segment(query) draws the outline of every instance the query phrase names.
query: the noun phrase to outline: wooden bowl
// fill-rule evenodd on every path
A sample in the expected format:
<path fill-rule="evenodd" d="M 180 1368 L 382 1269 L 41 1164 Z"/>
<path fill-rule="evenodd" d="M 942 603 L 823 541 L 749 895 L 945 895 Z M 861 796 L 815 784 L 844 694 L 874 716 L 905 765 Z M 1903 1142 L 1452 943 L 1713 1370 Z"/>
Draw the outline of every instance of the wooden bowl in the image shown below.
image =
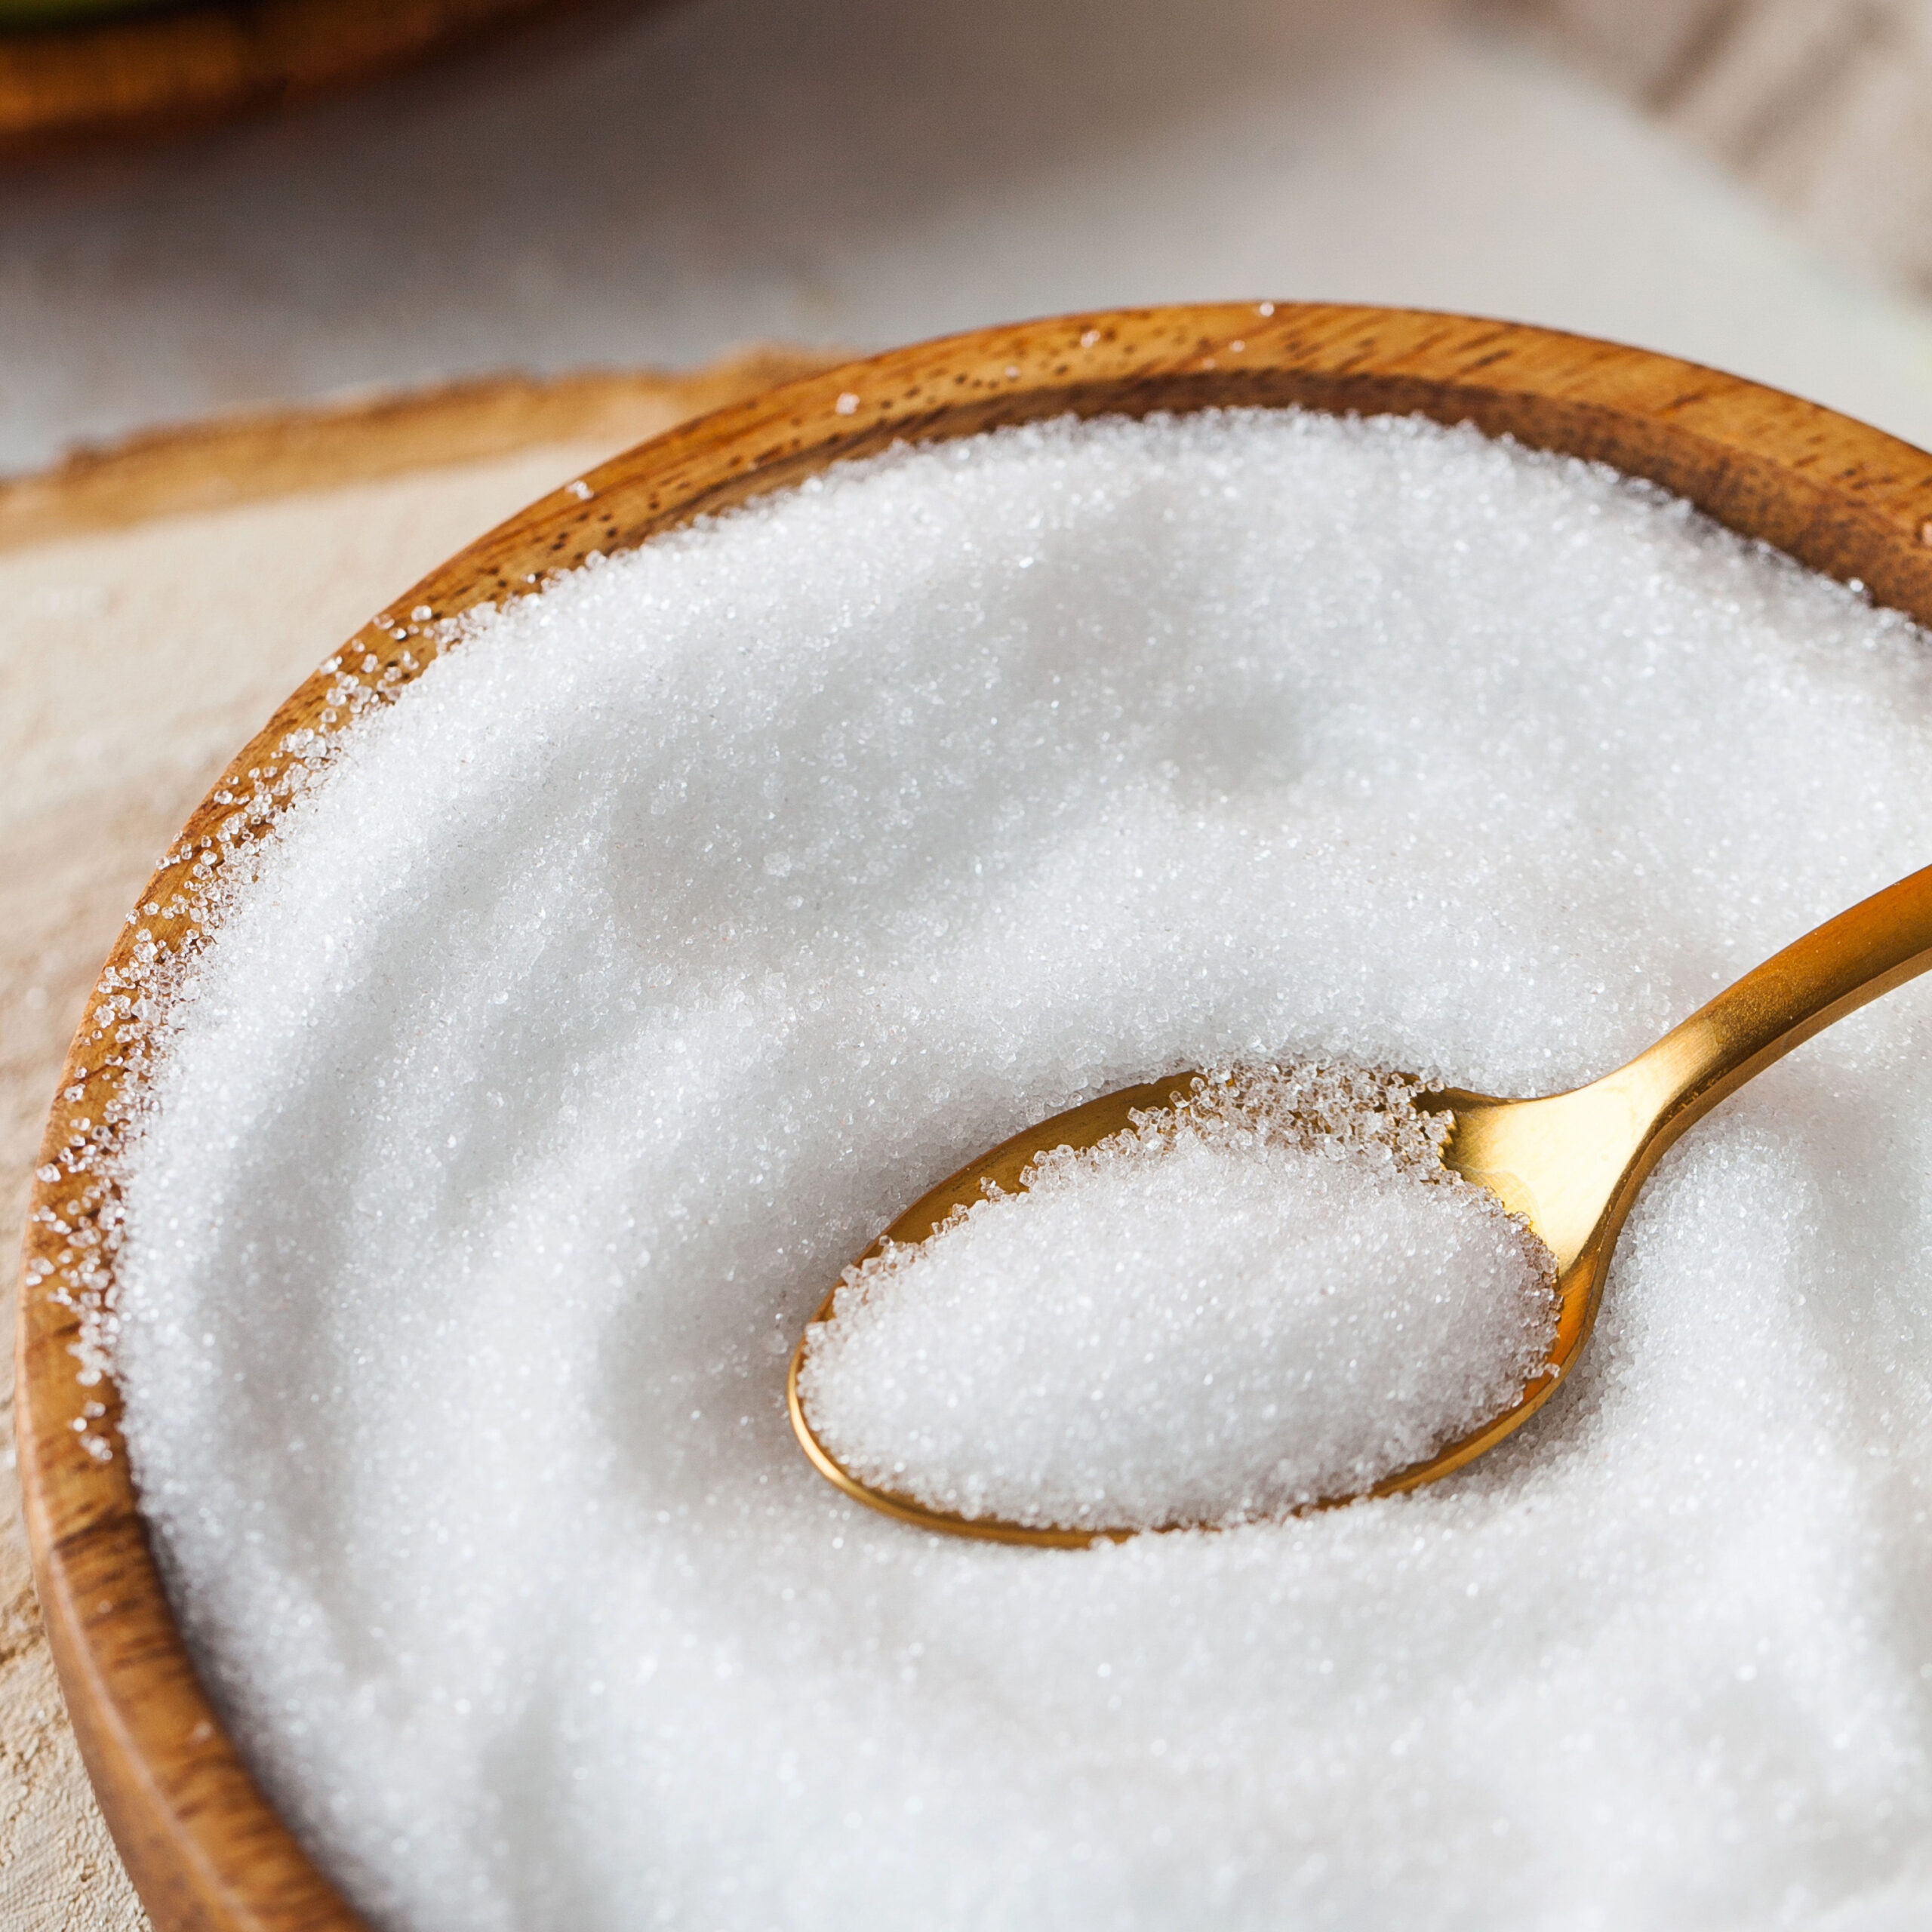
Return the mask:
<path fill-rule="evenodd" d="M 376 78 L 447 48 L 556 10 L 565 0 L 229 0 L 183 5 L 147 0 L 138 8 L 6 28 L 0 32 L 0 160 L 13 160 L 146 140 L 270 111 Z"/>
<path fill-rule="evenodd" d="M 249 768 L 287 764 L 287 734 L 343 728 L 345 685 L 378 691 L 408 681 L 435 651 L 425 627 L 581 562 L 901 440 L 939 440 L 1051 416 L 1292 403 L 1332 411 L 1414 412 L 1605 462 L 1685 495 L 1718 520 L 1932 623 L 1932 457 L 1875 430 L 1798 399 L 1660 355 L 1538 329 L 1423 312 L 1262 303 L 1102 313 L 994 328 L 888 353 L 776 389 L 642 444 L 499 527 L 397 600 L 288 700 L 192 817 L 115 949 L 72 1048 L 44 1145 L 26 1238 L 17 1349 L 20 1473 L 42 1606 L 77 1737 L 113 1835 L 157 1927 L 343 1932 L 361 1923 L 312 1863 L 255 1786 L 205 1695 L 161 1587 L 118 1434 L 119 1399 L 110 1374 L 83 1384 L 78 1309 L 111 1294 L 113 1258 L 98 1226 L 106 1184 L 84 1171 L 90 1151 L 112 1144 L 121 1081 L 113 995 L 152 947 L 177 950 L 195 937 L 192 914 L 162 909 L 193 898 L 194 866 L 261 834 L 233 821 Z"/>

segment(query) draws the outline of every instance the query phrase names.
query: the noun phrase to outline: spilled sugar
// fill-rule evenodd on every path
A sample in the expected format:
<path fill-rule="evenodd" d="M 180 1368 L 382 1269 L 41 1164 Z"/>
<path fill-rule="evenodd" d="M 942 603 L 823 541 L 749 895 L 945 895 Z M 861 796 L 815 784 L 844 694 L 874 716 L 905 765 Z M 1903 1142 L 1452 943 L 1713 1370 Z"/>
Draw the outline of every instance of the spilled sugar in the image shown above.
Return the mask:
<path fill-rule="evenodd" d="M 1487 1192 L 1444 1169 L 1436 1152 L 1448 1121 L 1417 1111 L 1414 1084 L 1377 1070 L 1311 1061 L 1198 1078 L 1190 1098 L 1081 1152 L 1063 1148 L 1036 1159 L 1021 1190 L 977 1202 L 921 1244 L 893 1247 L 845 1273 L 829 1321 L 811 1327 L 798 1383 L 805 1413 L 820 1441 L 862 1481 L 964 1517 L 1091 1530 L 1240 1522 L 1364 1491 L 1518 1404 L 1555 1336 L 1554 1257 Z"/>
<path fill-rule="evenodd" d="M 1932 1913 L 1931 988 L 1906 987 L 1777 1066 L 1674 1149 L 1632 1216 L 1589 1358 L 1519 1438 L 1448 1484 L 1328 1515 L 1059 1554 L 928 1540 L 837 1497 L 797 1453 L 781 1401 L 789 1348 L 844 1264 L 937 1177 L 1034 1120 L 1164 1068 L 1337 1054 L 1497 1092 L 1550 1091 L 1595 1076 L 1817 920 L 1924 863 L 1932 841 L 1932 659 L 1912 628 L 1604 473 L 1417 423 L 1287 416 L 1050 426 L 874 463 L 571 578 L 487 623 L 380 713 L 293 814 L 173 1012 L 144 1136 L 126 1163 L 122 1356 L 130 1451 L 198 1658 L 269 1790 L 372 1918 L 390 1928 L 1503 1927 L 1899 1932 Z"/>

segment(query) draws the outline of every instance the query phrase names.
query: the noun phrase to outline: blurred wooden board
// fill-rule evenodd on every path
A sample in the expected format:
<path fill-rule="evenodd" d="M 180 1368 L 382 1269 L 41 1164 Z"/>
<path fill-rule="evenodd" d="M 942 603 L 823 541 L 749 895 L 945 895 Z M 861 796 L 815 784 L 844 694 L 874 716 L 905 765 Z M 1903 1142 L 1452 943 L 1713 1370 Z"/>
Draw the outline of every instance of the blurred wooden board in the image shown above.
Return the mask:
<path fill-rule="evenodd" d="M 0 35 L 0 159 L 166 134 L 280 107 L 395 71 L 439 50 L 572 4 L 574 0 L 228 0 L 77 25 L 39 27 Z"/>
<path fill-rule="evenodd" d="M 607 455 L 685 419 L 838 360 L 828 352 L 759 346 L 677 377 L 648 371 L 593 371 L 545 380 L 509 374 L 303 409 L 243 413 L 133 435 L 103 448 L 80 449 L 52 469 L 0 480 L 0 551 L 171 515 L 451 466 L 472 464 L 548 444 L 595 444 Z"/>
<path fill-rule="evenodd" d="M 66 1047 L 94 977 L 156 858 L 227 759 L 312 669 L 395 593 L 503 516 L 633 441 L 832 358 L 775 349 L 746 355 L 683 377 L 618 372 L 542 383 L 514 377 L 324 409 L 234 418 L 139 438 L 34 476 L 0 481 L 0 1213 L 10 1231 L 20 1226 L 29 1168 Z M 146 1924 L 97 1814 L 64 1715 L 33 1596 L 13 1472 L 10 1392 L 0 1472 L 0 1932 L 122 1932 Z"/>

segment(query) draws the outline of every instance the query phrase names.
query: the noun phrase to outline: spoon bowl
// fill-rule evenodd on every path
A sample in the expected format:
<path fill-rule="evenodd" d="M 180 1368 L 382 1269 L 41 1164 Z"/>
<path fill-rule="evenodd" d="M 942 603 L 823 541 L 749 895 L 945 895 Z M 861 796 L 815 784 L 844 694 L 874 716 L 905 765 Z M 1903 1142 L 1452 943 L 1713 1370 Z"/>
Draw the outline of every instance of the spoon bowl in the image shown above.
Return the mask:
<path fill-rule="evenodd" d="M 1545 1242 L 1557 1262 L 1557 1325 L 1549 1354 L 1507 1407 L 1434 1454 L 1362 1490 L 1321 1497 L 1303 1508 L 1314 1509 L 1418 1487 L 1459 1469 L 1513 1433 L 1549 1400 L 1576 1364 L 1592 1331 L 1618 1235 L 1645 1180 L 1679 1135 L 1759 1072 L 1835 1021 L 1932 968 L 1932 867 L 1925 868 L 1837 915 L 1746 974 L 1625 1066 L 1583 1087 L 1553 1095 L 1513 1100 L 1446 1088 L 1422 1093 L 1415 1105 L 1450 1118 L 1438 1155 L 1447 1168 L 1488 1190 Z M 914 1246 L 931 1238 L 957 1210 L 1023 1187 L 1035 1159 L 1060 1147 L 1085 1149 L 1186 1099 L 1200 1075 L 1186 1071 L 1103 1096 L 1026 1129 L 961 1168 L 909 1208 L 857 1260 L 860 1266 L 890 1246 Z M 836 1289 L 823 1303 L 793 1351 L 787 1379 L 788 1411 L 800 1446 L 822 1475 L 852 1499 L 923 1529 L 987 1540 L 1070 1549 L 1143 1533 L 1135 1529 L 1050 1527 L 942 1510 L 854 1475 L 816 1434 L 801 1395 L 800 1376 L 814 1327 L 832 1318 Z M 1177 1518 L 1163 1529 L 1208 1527 Z"/>

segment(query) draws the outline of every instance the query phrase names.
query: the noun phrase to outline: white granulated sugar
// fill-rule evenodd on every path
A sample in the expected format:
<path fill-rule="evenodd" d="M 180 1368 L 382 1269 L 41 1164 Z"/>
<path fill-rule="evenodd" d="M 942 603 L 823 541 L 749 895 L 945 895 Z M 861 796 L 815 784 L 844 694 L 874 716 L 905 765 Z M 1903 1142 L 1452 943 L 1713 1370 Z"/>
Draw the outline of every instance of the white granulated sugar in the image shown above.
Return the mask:
<path fill-rule="evenodd" d="M 1404 1500 L 1063 1553 L 930 1539 L 838 1497 L 793 1444 L 782 1395 L 789 1349 L 844 1265 L 939 1177 L 1033 1121 L 1169 1069 L 1337 1056 L 1499 1093 L 1549 1091 L 1601 1073 L 1817 921 L 1924 863 L 1932 844 L 1932 655 L 1912 627 L 1604 472 L 1414 423 L 1241 415 L 1045 426 L 881 460 L 571 577 L 507 609 L 353 730 L 342 760 L 297 805 L 173 1012 L 143 1136 L 126 1161 L 122 1364 L 134 1465 L 196 1655 L 269 1790 L 372 1920 L 387 1928 L 1381 1928 L 1894 1932 L 1932 1917 L 1932 988 L 1904 988 L 1777 1065 L 1674 1150 L 1632 1217 L 1588 1360 L 1541 1416 L 1470 1472 Z"/>
<path fill-rule="evenodd" d="M 798 1386 L 818 1439 L 861 1481 L 963 1516 L 1090 1529 L 1234 1523 L 1362 1492 L 1518 1404 L 1555 1337 L 1555 1257 L 1488 1192 L 1444 1169 L 1436 1152 L 1448 1121 L 1415 1109 L 1411 1084 L 1378 1071 L 1320 1062 L 1231 1071 L 1197 1081 L 1192 1097 L 1081 1152 L 1065 1147 L 1036 1159 L 1024 1188 L 978 1201 L 920 1244 L 893 1247 L 846 1273 L 829 1321 L 811 1328 Z"/>

